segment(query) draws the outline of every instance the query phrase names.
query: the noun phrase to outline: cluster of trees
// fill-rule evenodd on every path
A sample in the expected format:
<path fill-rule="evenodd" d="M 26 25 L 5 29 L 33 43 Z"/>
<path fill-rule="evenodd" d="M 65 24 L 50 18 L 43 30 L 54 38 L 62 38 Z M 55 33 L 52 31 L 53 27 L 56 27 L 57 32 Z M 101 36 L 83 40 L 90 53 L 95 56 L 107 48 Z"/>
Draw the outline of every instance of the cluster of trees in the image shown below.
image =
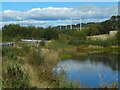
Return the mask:
<path fill-rule="evenodd" d="M 120 30 L 120 16 L 112 16 L 110 20 L 107 20 L 101 23 L 102 27 L 101 29 L 100 29 L 102 33 L 109 33 L 109 31 L 114 30 Z"/>
<path fill-rule="evenodd" d="M 32 26 L 25 27 L 21 26 L 18 24 L 8 24 L 10 25 L 5 25 L 2 29 L 2 33 L 3 39 L 2 37 L 3 41 L 7 41 L 18 40 L 25 38 L 30 39 L 43 39 L 41 38 L 49 39 L 53 39 L 57 38 L 58 34 L 58 31 L 53 28 L 44 28 Z"/>
<path fill-rule="evenodd" d="M 110 32 L 108 31 L 116 30 L 120 30 L 120 16 L 113 16 L 108 20 L 104 21 L 100 23 L 93 23 L 95 22 L 88 23 L 83 25 L 83 27 L 85 31 L 88 36 L 102 34 L 107 34 Z"/>
<path fill-rule="evenodd" d="M 92 22 L 86 23 L 82 23 L 83 30 L 85 30 L 86 34 L 90 36 L 91 35 L 106 34 L 110 33 L 109 32 L 109 31 L 114 30 L 120 30 L 120 16 L 113 16 L 108 20 L 104 21 L 100 23 L 99 21 L 98 23 Z M 71 25 L 73 26 L 73 30 L 74 29 L 78 28 L 79 29 L 80 24 L 76 24 L 78 25 Z M 64 30 L 66 29 L 66 26 L 61 26 L 61 29 Z M 55 27 L 58 29 L 60 29 L 60 26 Z M 68 25 L 67 26 L 70 30 L 70 25 Z"/>

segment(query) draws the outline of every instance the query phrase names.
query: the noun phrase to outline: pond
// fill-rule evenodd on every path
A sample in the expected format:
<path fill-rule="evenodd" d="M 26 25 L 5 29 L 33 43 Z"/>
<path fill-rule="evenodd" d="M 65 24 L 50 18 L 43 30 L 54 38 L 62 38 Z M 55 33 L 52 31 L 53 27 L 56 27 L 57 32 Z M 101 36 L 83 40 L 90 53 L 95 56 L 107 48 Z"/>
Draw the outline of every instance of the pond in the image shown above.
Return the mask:
<path fill-rule="evenodd" d="M 53 69 L 54 73 L 60 74 L 59 73 L 62 71 L 66 72 L 65 73 L 65 77 L 67 80 L 74 81 L 79 81 L 80 83 L 80 87 L 82 88 L 87 87 L 92 88 L 96 88 L 102 86 L 106 84 L 108 85 L 112 83 L 113 82 L 118 82 L 118 57 L 117 55 L 101 54 L 96 54 L 92 55 L 80 56 L 73 59 L 69 59 L 60 61 L 57 66 Z"/>

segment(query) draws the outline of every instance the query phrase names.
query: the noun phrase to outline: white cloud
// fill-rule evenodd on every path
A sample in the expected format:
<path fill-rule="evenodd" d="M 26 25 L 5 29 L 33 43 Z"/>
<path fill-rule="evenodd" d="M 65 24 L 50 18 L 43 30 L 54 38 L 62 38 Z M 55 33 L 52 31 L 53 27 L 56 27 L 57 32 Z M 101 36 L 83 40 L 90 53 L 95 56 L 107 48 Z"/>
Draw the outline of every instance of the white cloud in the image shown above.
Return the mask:
<path fill-rule="evenodd" d="M 26 26 L 31 25 L 43 27 L 53 26 L 62 25 L 70 25 L 71 24 L 71 20 L 69 19 L 70 20 L 66 19 L 68 20 L 47 20 L 43 21 L 39 20 L 30 20 L 16 21 L 8 21 L 0 22 L 0 28 L 1 30 L 2 26 L 7 25 L 12 23 L 13 24 L 19 24 L 23 26 Z M 91 22 L 100 22 L 108 19 L 106 18 L 102 18 L 104 19 L 82 19 L 82 23 Z M 81 20 L 73 20 L 72 24 L 78 24 L 80 21 Z"/>
<path fill-rule="evenodd" d="M 22 20 L 22 12 L 18 11 L 6 10 L 2 12 L 2 20 L 4 21 L 17 20 Z"/>
<path fill-rule="evenodd" d="M 103 6 L 89 5 L 84 5 L 74 8 L 81 11 L 82 12 L 82 16 L 86 18 L 88 17 L 88 18 L 92 17 L 93 18 L 106 18 L 107 17 L 108 18 L 113 15 L 117 15 L 118 11 L 118 8 L 117 3 L 116 5 L 108 6 Z"/>
<path fill-rule="evenodd" d="M 20 11 L 6 10 L 2 12 L 2 19 L 3 23 L 12 23 L 10 22 L 19 23 L 20 21 L 24 24 L 31 24 L 36 25 L 40 24 L 44 22 L 44 23 L 53 24 L 59 24 L 60 22 L 60 20 L 64 20 L 69 19 L 74 16 L 74 17 L 81 16 L 84 21 L 82 22 L 86 22 L 88 20 L 94 19 L 91 21 L 99 21 L 107 19 L 105 18 L 110 18 L 110 16 L 115 15 L 117 15 L 118 10 L 118 6 L 116 5 L 108 6 L 104 6 L 88 5 L 80 5 L 82 6 L 71 8 L 62 7 L 64 8 L 53 7 L 39 8 L 34 8 L 30 10 L 26 11 Z M 53 23 L 48 20 L 54 20 Z M 1 16 L 1 12 L 0 14 Z M 45 20 L 47 21 L 44 21 Z M 70 21 L 69 22 L 70 24 Z"/>

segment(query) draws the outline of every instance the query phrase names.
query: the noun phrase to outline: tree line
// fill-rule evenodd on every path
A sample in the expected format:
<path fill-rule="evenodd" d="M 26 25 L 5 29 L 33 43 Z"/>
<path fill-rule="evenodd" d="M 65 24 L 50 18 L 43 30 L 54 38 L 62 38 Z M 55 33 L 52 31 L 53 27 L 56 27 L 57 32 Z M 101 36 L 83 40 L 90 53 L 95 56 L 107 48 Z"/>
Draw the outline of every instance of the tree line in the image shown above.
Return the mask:
<path fill-rule="evenodd" d="M 25 39 L 40 39 L 44 38 L 50 40 L 48 39 L 53 39 L 57 38 L 58 34 L 58 31 L 52 28 L 44 28 L 32 26 L 28 26 L 28 27 L 21 26 L 18 24 L 8 24 L 10 25 L 5 25 L 2 29 L 2 33 L 3 39 L 2 37 L 3 41 L 6 41 L 16 40 Z"/>

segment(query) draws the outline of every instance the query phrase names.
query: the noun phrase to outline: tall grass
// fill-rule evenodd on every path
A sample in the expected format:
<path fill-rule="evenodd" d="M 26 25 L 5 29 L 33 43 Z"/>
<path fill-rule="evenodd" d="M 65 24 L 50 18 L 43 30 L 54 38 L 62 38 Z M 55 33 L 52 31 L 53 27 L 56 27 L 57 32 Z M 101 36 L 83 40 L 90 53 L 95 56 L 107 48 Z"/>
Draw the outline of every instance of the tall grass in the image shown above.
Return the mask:
<path fill-rule="evenodd" d="M 3 75 L 2 80 L 2 88 L 25 88 L 30 87 L 29 82 L 29 75 L 28 77 L 27 73 L 23 72 L 22 68 L 21 67 L 20 58 L 18 58 L 19 54 L 19 50 L 15 48 L 7 47 L 8 48 L 3 48 L 3 67 L 2 72 L 3 70 L 2 77 Z"/>

